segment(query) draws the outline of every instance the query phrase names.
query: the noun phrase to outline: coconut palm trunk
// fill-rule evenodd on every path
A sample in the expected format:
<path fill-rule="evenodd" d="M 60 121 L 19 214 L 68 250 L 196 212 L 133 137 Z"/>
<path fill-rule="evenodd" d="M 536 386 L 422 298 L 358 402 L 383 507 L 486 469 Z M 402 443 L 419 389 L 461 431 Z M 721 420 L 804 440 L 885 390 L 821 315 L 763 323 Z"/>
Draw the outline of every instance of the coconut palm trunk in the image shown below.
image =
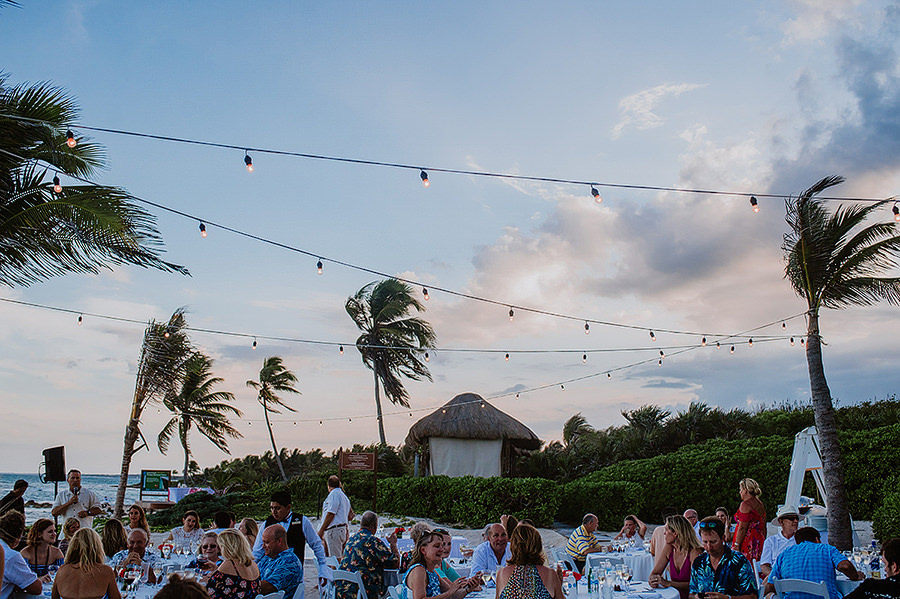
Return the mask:
<path fill-rule="evenodd" d="M 269 410 L 264 410 L 265 418 L 268 431 L 273 450 L 273 454 L 277 464 L 282 480 L 286 482 L 287 478 L 283 466 L 276 444 L 273 433 L 268 414 Z"/>
<path fill-rule="evenodd" d="M 117 491 L 115 505 L 114 517 L 121 518 L 124 512 L 124 500 L 131 460 L 135 452 L 134 448 L 139 437 L 139 430 L 141 407 L 133 403 L 131 416 L 125 433 L 123 453 L 120 475 L 120 479 Z"/>
<path fill-rule="evenodd" d="M 375 399 L 380 443 L 385 446 L 386 440 L 383 423 L 382 407 L 380 398 L 379 379 L 377 372 L 373 371 L 375 387 Z"/>
<path fill-rule="evenodd" d="M 186 486 L 188 483 L 188 476 L 190 453 L 188 438 L 188 423 L 186 418 L 182 417 L 180 436 L 181 443 L 183 447 L 184 453 L 183 481 Z"/>
<path fill-rule="evenodd" d="M 852 532 L 839 443 L 832 399 L 824 372 L 817 310 L 810 310 L 806 351 L 813 409 L 823 467 L 824 480 L 827 491 L 827 515 L 829 535 L 828 542 L 841 550 L 853 548 Z"/>

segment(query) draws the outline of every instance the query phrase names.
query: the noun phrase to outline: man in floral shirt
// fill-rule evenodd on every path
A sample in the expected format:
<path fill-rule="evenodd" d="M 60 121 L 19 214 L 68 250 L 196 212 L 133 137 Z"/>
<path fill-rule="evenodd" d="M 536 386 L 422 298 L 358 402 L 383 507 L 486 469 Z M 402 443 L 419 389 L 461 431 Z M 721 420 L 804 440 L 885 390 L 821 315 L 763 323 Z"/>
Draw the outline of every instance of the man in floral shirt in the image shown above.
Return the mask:
<path fill-rule="evenodd" d="M 705 552 L 696 558 L 692 565 L 689 589 L 690 599 L 756 599 L 758 595 L 758 588 L 751 565 L 741 553 L 732 550 L 723 543 L 724 535 L 724 523 L 715 516 L 709 516 L 699 523 L 700 536 Z"/>
<path fill-rule="evenodd" d="M 349 539 L 340 563 L 340 570 L 360 572 L 368 599 L 379 599 L 385 592 L 384 568 L 397 568 L 400 560 L 397 544 L 396 534 L 392 533 L 387 539 L 390 549 L 374 534 L 378 526 L 378 515 L 371 511 L 366 511 L 361 518 L 359 531 Z M 336 599 L 354 599 L 356 595 L 355 584 L 344 582 L 335 582 Z"/>

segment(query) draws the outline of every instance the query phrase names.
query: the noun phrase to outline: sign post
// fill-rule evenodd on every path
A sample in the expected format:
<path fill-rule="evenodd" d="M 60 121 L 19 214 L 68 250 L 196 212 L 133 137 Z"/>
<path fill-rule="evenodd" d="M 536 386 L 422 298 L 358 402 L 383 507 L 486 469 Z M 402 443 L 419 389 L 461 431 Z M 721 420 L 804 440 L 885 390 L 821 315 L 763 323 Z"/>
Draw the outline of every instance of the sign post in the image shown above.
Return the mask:
<path fill-rule="evenodd" d="M 374 452 L 346 452 L 341 448 L 339 451 L 339 477 L 343 479 L 342 474 L 343 470 L 369 471 L 373 471 L 373 498 L 372 511 L 376 511 L 377 499 L 377 454 Z"/>

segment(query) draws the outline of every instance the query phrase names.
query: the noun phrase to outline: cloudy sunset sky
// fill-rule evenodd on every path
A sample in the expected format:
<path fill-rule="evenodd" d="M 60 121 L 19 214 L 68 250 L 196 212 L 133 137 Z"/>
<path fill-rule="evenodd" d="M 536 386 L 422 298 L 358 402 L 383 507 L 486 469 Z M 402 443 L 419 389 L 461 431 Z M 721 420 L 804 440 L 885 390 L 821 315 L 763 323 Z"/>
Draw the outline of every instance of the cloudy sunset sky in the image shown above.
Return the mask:
<path fill-rule="evenodd" d="M 278 417 L 274 433 L 280 446 L 325 449 L 377 441 L 372 378 L 352 346 L 358 331 L 343 309 L 344 300 L 376 276 L 331 263 L 337 260 L 498 301 L 499 307 L 432 291 L 424 315 L 436 329 L 439 348 L 500 350 L 495 354 L 434 351 L 429 364 L 435 380 L 408 384 L 416 419 L 462 392 L 480 393 L 533 429 L 545 441 L 560 439 L 563 422 L 579 411 L 598 429 L 623 423 L 621 411 L 653 403 L 675 412 L 698 400 L 727 409 L 809 399 L 804 348 L 783 341 L 698 350 L 605 375 L 607 371 L 655 357 L 661 347 L 699 344 L 699 336 L 657 333 L 655 343 L 644 330 L 591 325 L 519 311 L 510 323 L 505 304 L 636 326 L 723 335 L 777 323 L 759 335 L 783 335 L 781 321 L 806 309 L 783 277 L 784 201 L 763 197 L 755 215 L 745 197 L 630 190 L 605 184 L 709 189 L 758 194 L 795 195 L 828 174 L 848 178 L 828 195 L 885 199 L 900 193 L 900 4 L 880 1 L 664 2 L 157 2 L 21 1 L 22 7 L 0 9 L 0 68 L 10 84 L 51 81 L 77 98 L 85 125 L 252 147 L 444 168 L 597 182 L 604 202 L 594 203 L 589 187 L 431 172 L 427 190 L 413 171 L 254 153 L 255 173 L 244 170 L 243 152 L 77 130 L 107 148 L 108 168 L 96 176 L 141 198 L 323 256 L 326 270 L 318 276 L 314 258 L 243 238 L 211 225 L 202 239 L 196 221 L 153 208 L 170 261 L 187 266 L 192 277 L 122 267 L 98 276 L 70 276 L 0 292 L 0 297 L 137 320 L 164 319 L 184 305 L 192 327 L 344 343 L 343 357 L 334 347 L 245 339 L 193 332 L 191 340 L 210 355 L 246 419 L 234 423 L 245 437 L 230 443 L 234 456 L 265 452 L 269 442 L 255 394 L 245 386 L 268 355 L 280 355 L 299 378 L 300 396 L 285 398 L 299 412 Z M 68 466 L 97 473 L 117 473 L 144 326 L 75 316 L 0 302 L 0 380 L 4 433 L 0 438 L 0 471 L 33 472 L 45 447 L 65 444 Z M 825 368 L 833 394 L 842 404 L 885 397 L 897 391 L 897 307 L 881 306 L 822 313 Z M 181 467 L 179 446 L 161 456 L 153 443 L 166 418 L 152 405 L 142 427 L 153 447 L 136 455 L 132 467 Z M 414 419 L 386 404 L 388 443 L 401 444 Z M 192 447 L 202 467 L 226 457 L 195 433 Z M 787 334 L 804 335 L 805 322 L 787 319 Z M 570 353 L 514 353 L 507 363 L 504 351 L 571 349 Z"/>

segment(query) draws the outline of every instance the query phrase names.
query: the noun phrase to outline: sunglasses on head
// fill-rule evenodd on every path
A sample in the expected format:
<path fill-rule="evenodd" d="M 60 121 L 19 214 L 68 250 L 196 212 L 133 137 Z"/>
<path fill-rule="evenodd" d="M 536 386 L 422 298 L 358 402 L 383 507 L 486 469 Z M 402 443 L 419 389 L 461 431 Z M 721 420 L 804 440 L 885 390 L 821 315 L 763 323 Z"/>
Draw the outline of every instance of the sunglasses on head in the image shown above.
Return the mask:
<path fill-rule="evenodd" d="M 208 549 L 217 548 L 217 545 L 215 544 L 211 544 L 213 545 L 202 545 L 201 548 L 204 549 Z"/>
<path fill-rule="evenodd" d="M 700 522 L 699 527 L 701 529 L 715 529 L 718 525 L 722 524 L 719 522 Z"/>
<path fill-rule="evenodd" d="M 433 530 L 432 533 L 447 536 L 449 536 L 449 534 L 446 530 L 438 528 Z"/>

